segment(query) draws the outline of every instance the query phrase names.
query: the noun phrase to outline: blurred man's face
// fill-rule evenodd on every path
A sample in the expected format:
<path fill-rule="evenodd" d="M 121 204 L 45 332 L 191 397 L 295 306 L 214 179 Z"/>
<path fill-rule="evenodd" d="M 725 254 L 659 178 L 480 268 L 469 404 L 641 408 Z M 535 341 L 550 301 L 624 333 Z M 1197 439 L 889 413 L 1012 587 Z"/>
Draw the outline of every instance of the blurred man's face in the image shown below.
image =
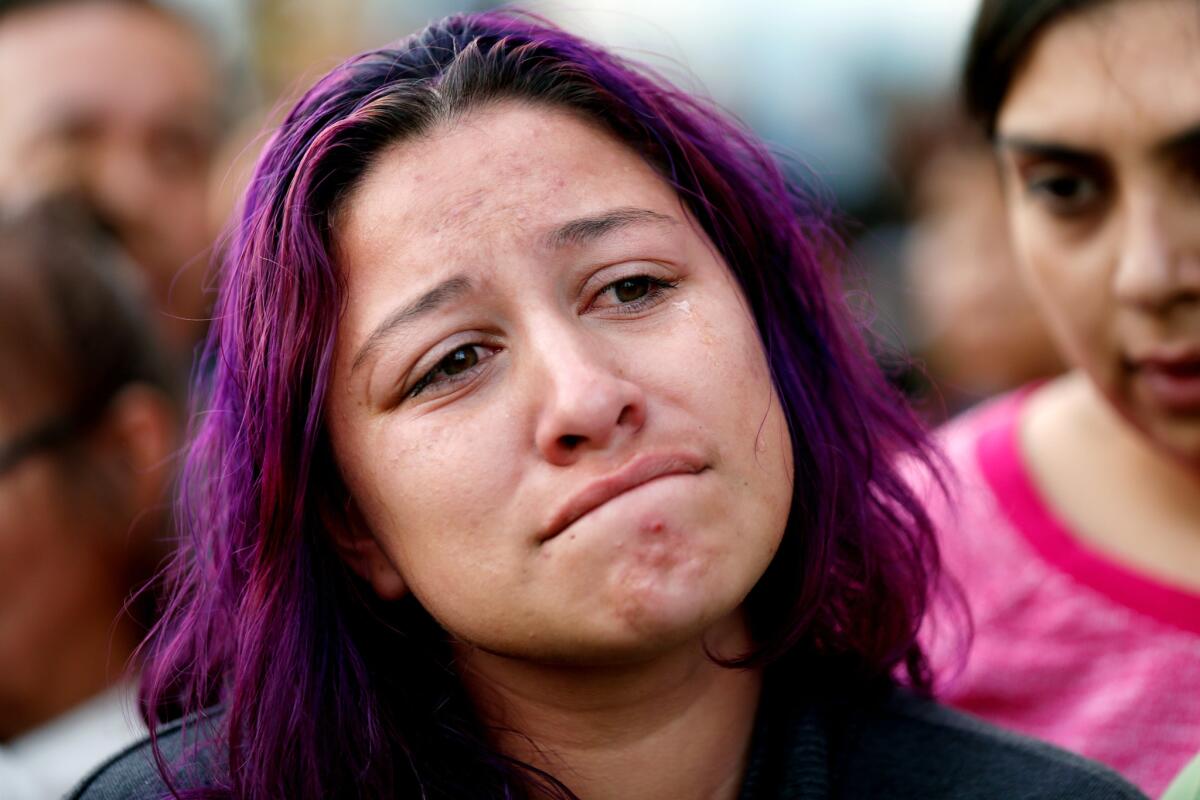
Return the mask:
<path fill-rule="evenodd" d="M 149 286 L 160 307 L 159 321 L 177 350 L 189 349 L 202 331 L 206 307 L 200 287 L 212 236 L 208 216 L 207 191 L 216 134 L 217 85 L 214 66 L 199 36 L 166 13 L 109 2 L 71 2 L 11 13 L 0 21 L 0 207 L 24 204 L 45 193 L 76 188 L 88 195 L 145 271 Z"/>

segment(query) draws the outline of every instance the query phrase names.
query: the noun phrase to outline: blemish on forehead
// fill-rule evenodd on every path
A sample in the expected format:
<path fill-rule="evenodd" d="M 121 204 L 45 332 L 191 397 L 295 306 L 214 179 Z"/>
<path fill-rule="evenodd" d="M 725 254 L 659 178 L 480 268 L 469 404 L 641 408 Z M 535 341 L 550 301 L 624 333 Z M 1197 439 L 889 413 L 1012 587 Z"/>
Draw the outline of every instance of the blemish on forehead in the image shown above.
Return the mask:
<path fill-rule="evenodd" d="M 483 205 L 487 194 L 483 187 L 472 191 L 460 198 L 444 211 L 434 230 L 439 233 L 449 226 L 458 226 L 475 212 Z"/>

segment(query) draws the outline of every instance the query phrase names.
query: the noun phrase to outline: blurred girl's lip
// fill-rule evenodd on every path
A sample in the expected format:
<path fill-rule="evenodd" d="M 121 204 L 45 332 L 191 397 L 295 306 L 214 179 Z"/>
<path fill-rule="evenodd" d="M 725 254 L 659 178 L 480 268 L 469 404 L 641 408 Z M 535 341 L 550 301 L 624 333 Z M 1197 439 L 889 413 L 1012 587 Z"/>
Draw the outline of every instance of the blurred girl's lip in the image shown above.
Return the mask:
<path fill-rule="evenodd" d="M 1181 343 L 1165 344 L 1133 354 L 1129 360 L 1135 368 L 1158 368 L 1170 371 L 1187 371 L 1194 368 L 1200 368 L 1200 343 Z"/>
<path fill-rule="evenodd" d="M 1192 354 L 1179 353 L 1179 357 L 1165 357 L 1158 355 L 1135 362 L 1134 367 L 1134 380 L 1151 402 L 1167 411 L 1177 413 L 1200 413 L 1200 352 Z"/>

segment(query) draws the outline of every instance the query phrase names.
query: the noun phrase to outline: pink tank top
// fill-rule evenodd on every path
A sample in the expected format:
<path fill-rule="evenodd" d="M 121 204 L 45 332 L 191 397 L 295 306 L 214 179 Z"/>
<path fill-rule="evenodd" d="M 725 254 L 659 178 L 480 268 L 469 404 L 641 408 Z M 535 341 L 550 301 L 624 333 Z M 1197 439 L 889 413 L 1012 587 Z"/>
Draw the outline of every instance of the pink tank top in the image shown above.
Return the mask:
<path fill-rule="evenodd" d="M 1155 797 L 1200 748 L 1200 594 L 1153 579 L 1091 550 L 1045 504 L 1022 461 L 1017 442 L 1017 420 L 1028 390 L 998 399 L 955 420 L 941 430 L 941 441 L 952 466 L 952 503 L 928 491 L 930 509 L 939 531 L 946 571 L 958 580 L 970 606 L 975 628 L 974 639 L 964 663 L 961 635 L 955 636 L 951 617 L 937 614 L 922 633 L 934 666 L 941 700 L 990 721 L 1057 744 L 1111 766 Z"/>

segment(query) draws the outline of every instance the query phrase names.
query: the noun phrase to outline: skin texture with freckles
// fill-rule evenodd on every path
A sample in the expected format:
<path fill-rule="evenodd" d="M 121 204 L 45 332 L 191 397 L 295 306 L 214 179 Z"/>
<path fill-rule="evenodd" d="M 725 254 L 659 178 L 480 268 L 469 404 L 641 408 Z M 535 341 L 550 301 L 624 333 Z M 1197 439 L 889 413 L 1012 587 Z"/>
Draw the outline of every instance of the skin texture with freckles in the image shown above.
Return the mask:
<path fill-rule="evenodd" d="M 1189 88 L 1200 82 L 1200 14 L 1189 0 L 1121 1 L 1062 18 L 1041 35 L 999 111 L 997 136 L 1014 244 L 1030 289 L 1073 373 L 1035 393 L 1021 421 L 1022 448 L 1040 488 L 1057 512 L 1096 548 L 1176 585 L 1200 588 L 1200 405 L 1161 391 L 1162 378 L 1144 364 L 1147 358 L 1184 352 L 1200 360 L 1200 139 L 1200 96 Z"/>
<path fill-rule="evenodd" d="M 338 255 L 349 293 L 340 325 L 327 419 L 335 456 L 355 503 L 356 533 L 341 544 L 348 560 L 385 598 L 411 591 L 439 622 L 468 647 L 521 663 L 591 666 L 649 662 L 684 648 L 696 653 L 705 634 L 719 625 L 726 643 L 741 641 L 740 604 L 768 565 L 782 535 L 791 495 L 791 453 L 784 421 L 753 321 L 730 274 L 671 189 L 645 162 L 600 130 L 565 112 L 509 103 L 492 106 L 385 152 L 350 198 L 339 218 Z M 638 460 L 693 463 L 699 469 L 642 482 L 604 502 L 548 540 L 545 528 L 563 504 L 597 482 L 638 466 Z M 355 370 L 356 353 L 381 323 L 440 282 L 456 276 L 472 285 L 377 342 Z M 560 225 L 605 214 L 625 221 L 556 244 L 547 237 Z M 437 370 L 455 350 L 469 365 L 453 377 Z M 421 384 L 433 369 L 441 381 Z"/>

